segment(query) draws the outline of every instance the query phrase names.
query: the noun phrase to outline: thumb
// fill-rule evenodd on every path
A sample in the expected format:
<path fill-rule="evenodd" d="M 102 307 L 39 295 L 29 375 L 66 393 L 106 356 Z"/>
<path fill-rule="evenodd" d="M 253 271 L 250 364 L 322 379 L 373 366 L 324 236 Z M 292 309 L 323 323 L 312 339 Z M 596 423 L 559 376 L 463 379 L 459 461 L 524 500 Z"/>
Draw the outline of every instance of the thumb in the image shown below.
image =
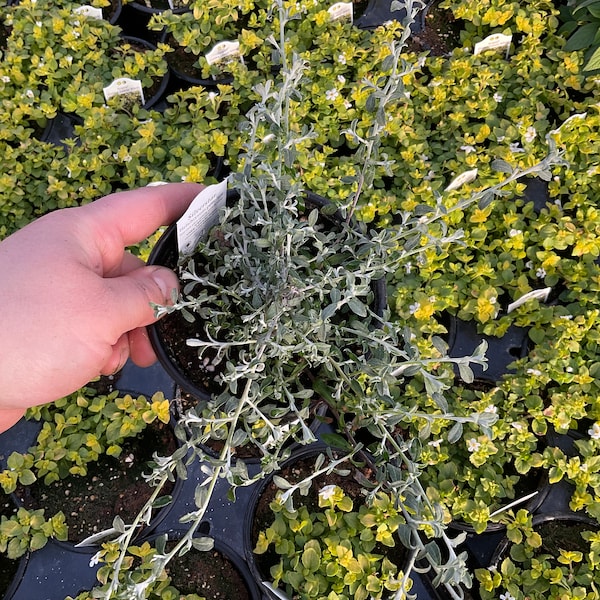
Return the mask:
<path fill-rule="evenodd" d="M 157 320 L 151 304 L 167 305 L 172 303 L 173 295 L 177 293 L 179 286 L 178 279 L 174 272 L 167 268 L 158 266 L 144 266 L 117 277 L 104 279 L 105 284 L 110 291 L 112 309 L 110 313 L 108 327 L 111 334 L 115 339 L 125 333 L 150 324 Z"/>

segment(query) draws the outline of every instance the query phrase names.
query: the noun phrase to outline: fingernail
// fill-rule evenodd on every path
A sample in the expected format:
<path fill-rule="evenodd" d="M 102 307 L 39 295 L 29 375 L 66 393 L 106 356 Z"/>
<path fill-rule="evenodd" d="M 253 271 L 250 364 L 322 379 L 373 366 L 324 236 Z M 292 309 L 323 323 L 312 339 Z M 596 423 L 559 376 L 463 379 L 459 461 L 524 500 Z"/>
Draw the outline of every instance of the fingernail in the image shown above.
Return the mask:
<path fill-rule="evenodd" d="M 161 291 L 161 292 L 166 303 L 172 301 L 177 297 L 178 292 L 177 288 L 173 286 L 174 274 L 164 269 L 158 269 L 152 273 L 152 278 Z"/>

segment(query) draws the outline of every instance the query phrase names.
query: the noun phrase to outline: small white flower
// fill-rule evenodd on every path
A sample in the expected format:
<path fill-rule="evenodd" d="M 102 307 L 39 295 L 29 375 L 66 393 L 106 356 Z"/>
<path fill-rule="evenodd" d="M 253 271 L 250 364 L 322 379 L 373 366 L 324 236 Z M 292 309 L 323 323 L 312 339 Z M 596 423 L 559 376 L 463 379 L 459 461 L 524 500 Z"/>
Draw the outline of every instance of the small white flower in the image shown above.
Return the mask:
<path fill-rule="evenodd" d="M 464 145 L 459 148 L 464 151 L 467 155 L 476 151 L 475 147 L 471 145 Z"/>
<path fill-rule="evenodd" d="M 543 267 L 539 267 L 536 271 L 536 276 L 541 279 L 545 277 L 547 273 Z"/>
<path fill-rule="evenodd" d="M 25 94 L 28 98 L 33 99 L 35 96 L 34 92 L 30 89 L 26 90 Z"/>
<path fill-rule="evenodd" d="M 337 80 L 342 84 L 344 84 L 346 80 L 344 76 L 340 74 L 340 75 L 337 76 Z"/>
<path fill-rule="evenodd" d="M 350 101 L 346 100 L 344 102 L 344 107 L 348 110 L 352 107 L 352 103 Z"/>
<path fill-rule="evenodd" d="M 410 274 L 412 270 L 412 264 L 411 262 L 407 262 L 405 265 L 405 272 L 406 274 Z"/>
<path fill-rule="evenodd" d="M 332 498 L 334 495 L 336 491 L 336 485 L 327 485 L 320 490 L 318 494 L 320 499 L 324 500 L 328 500 Z"/>
<path fill-rule="evenodd" d="M 218 95 L 218 93 L 214 92 L 209 92 L 208 97 L 211 102 L 214 102 Z"/>
<path fill-rule="evenodd" d="M 525 426 L 521 423 L 517 422 L 513 422 L 512 421 L 511 426 L 518 431 L 523 431 L 524 427 Z"/>
<path fill-rule="evenodd" d="M 415 302 L 409 306 L 409 310 L 410 314 L 415 314 L 418 309 L 420 308 L 420 304 L 419 302 Z"/>
<path fill-rule="evenodd" d="M 515 229 L 511 229 L 509 232 L 509 236 L 511 237 L 515 237 L 522 234 L 523 233 L 522 230 Z"/>
<path fill-rule="evenodd" d="M 36 26 L 40 28 L 43 26 L 43 22 L 41 21 L 36 21 L 35 23 L 35 27 Z"/>
<path fill-rule="evenodd" d="M 499 599 L 502 600 L 515 600 L 517 599 L 508 592 L 505 593 L 500 595 Z"/>
<path fill-rule="evenodd" d="M 489 404 L 483 411 L 485 413 L 496 414 L 498 409 L 497 410 L 497 406 Z"/>
<path fill-rule="evenodd" d="M 328 90 L 327 90 L 325 95 L 327 100 L 329 101 L 333 101 L 339 96 L 339 92 L 336 88 L 332 88 Z"/>
<path fill-rule="evenodd" d="M 342 53 L 338 55 L 337 60 L 340 64 L 344 65 L 347 64 L 347 60 L 345 55 L 346 54 Z"/>
<path fill-rule="evenodd" d="M 524 139 L 526 143 L 531 143 L 537 137 L 537 133 L 534 127 L 533 126 L 529 126 L 526 131 L 524 135 Z"/>
<path fill-rule="evenodd" d="M 530 260 L 526 262 L 525 265 L 526 268 L 531 269 L 533 268 L 533 262 Z"/>
<path fill-rule="evenodd" d="M 571 373 L 574 371 L 573 367 L 569 366 L 565 368 L 566 372 Z"/>
<path fill-rule="evenodd" d="M 10 77 L 6 75 L 5 75 L 1 77 L 2 82 L 6 83 L 10 82 Z"/>
<path fill-rule="evenodd" d="M 442 440 L 440 439 L 436 439 L 438 440 L 432 440 L 428 442 L 428 445 L 435 448 L 439 448 L 439 445 L 440 447 Z"/>
<path fill-rule="evenodd" d="M 481 443 L 474 438 L 471 438 L 467 440 L 467 448 L 469 452 L 475 452 L 479 450 L 481 446 Z"/>
<path fill-rule="evenodd" d="M 537 369 L 529 368 L 526 372 L 531 375 L 537 376 L 541 376 L 542 375 L 541 371 Z"/>
<path fill-rule="evenodd" d="M 503 100 L 503 96 L 500 93 L 496 92 L 495 94 L 494 92 L 493 99 L 498 103 L 499 103 Z"/>
<path fill-rule="evenodd" d="M 600 423 L 597 422 L 593 424 L 591 429 L 588 429 L 588 435 L 594 440 L 600 440 Z"/>

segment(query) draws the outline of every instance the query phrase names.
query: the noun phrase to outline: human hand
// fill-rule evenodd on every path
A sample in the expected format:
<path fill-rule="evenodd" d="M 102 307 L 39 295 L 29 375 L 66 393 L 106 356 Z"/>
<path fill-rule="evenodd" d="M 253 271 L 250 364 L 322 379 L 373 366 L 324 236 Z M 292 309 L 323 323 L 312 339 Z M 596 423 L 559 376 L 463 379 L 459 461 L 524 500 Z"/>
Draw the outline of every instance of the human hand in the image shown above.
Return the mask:
<path fill-rule="evenodd" d="M 28 407 L 53 401 L 75 391 L 101 374 L 111 374 L 121 369 L 129 357 L 140 366 L 149 366 L 156 360 L 144 327 L 156 320 L 150 303 L 170 303 L 172 291 L 179 287 L 176 275 L 165 267 L 147 266 L 138 258 L 125 251 L 126 247 L 145 239 L 160 226 L 169 224 L 180 216 L 203 187 L 197 184 L 168 184 L 112 194 L 85 206 L 55 211 L 33 222 L 0 243 L 0 432 L 18 421 Z"/>

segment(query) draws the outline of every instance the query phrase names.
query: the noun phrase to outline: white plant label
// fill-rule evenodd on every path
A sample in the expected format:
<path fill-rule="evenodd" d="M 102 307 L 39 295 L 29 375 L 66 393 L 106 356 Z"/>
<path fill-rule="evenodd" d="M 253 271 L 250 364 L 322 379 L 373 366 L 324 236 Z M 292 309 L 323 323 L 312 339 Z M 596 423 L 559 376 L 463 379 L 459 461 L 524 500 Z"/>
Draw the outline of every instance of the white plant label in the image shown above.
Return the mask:
<path fill-rule="evenodd" d="M 476 43 L 474 47 L 474 54 L 476 55 L 489 50 L 500 51 L 504 50 L 508 56 L 508 54 L 512 40 L 512 34 L 492 34 L 480 42 Z"/>
<path fill-rule="evenodd" d="M 514 310 L 520 306 L 533 299 L 537 299 L 543 302 L 546 302 L 551 291 L 552 287 L 548 287 L 542 289 L 534 290 L 525 294 L 507 306 L 507 313 L 510 313 Z"/>
<path fill-rule="evenodd" d="M 117 95 L 134 95 L 139 97 L 142 105 L 145 103 L 143 89 L 141 81 L 128 78 L 120 78 L 115 80 L 108 86 L 103 89 L 104 96 L 107 101 L 111 98 Z"/>
<path fill-rule="evenodd" d="M 235 59 L 240 59 L 241 57 L 240 45 L 239 41 L 224 41 L 217 43 L 205 57 L 209 65 L 229 62 Z"/>
<path fill-rule="evenodd" d="M 103 15 L 102 9 L 88 5 L 83 5 L 73 9 L 73 13 L 80 15 L 93 18 L 102 20 L 104 18 Z"/>
<path fill-rule="evenodd" d="M 455 190 L 459 188 L 463 185 L 472 181 L 476 178 L 478 173 L 478 169 L 477 168 L 465 172 L 459 175 L 454 179 L 451 182 L 445 189 L 446 192 L 450 191 Z"/>
<path fill-rule="evenodd" d="M 226 205 L 227 189 L 227 180 L 207 187 L 197 195 L 185 213 L 177 222 L 177 233 L 179 253 L 185 255 L 191 255 L 194 251 L 198 242 L 207 235 L 210 228 L 218 222 L 220 210 Z"/>
<path fill-rule="evenodd" d="M 333 21 L 350 20 L 348 21 L 353 22 L 353 4 L 351 3 L 340 2 L 331 6 L 328 10 L 330 16 L 330 20 Z"/>

